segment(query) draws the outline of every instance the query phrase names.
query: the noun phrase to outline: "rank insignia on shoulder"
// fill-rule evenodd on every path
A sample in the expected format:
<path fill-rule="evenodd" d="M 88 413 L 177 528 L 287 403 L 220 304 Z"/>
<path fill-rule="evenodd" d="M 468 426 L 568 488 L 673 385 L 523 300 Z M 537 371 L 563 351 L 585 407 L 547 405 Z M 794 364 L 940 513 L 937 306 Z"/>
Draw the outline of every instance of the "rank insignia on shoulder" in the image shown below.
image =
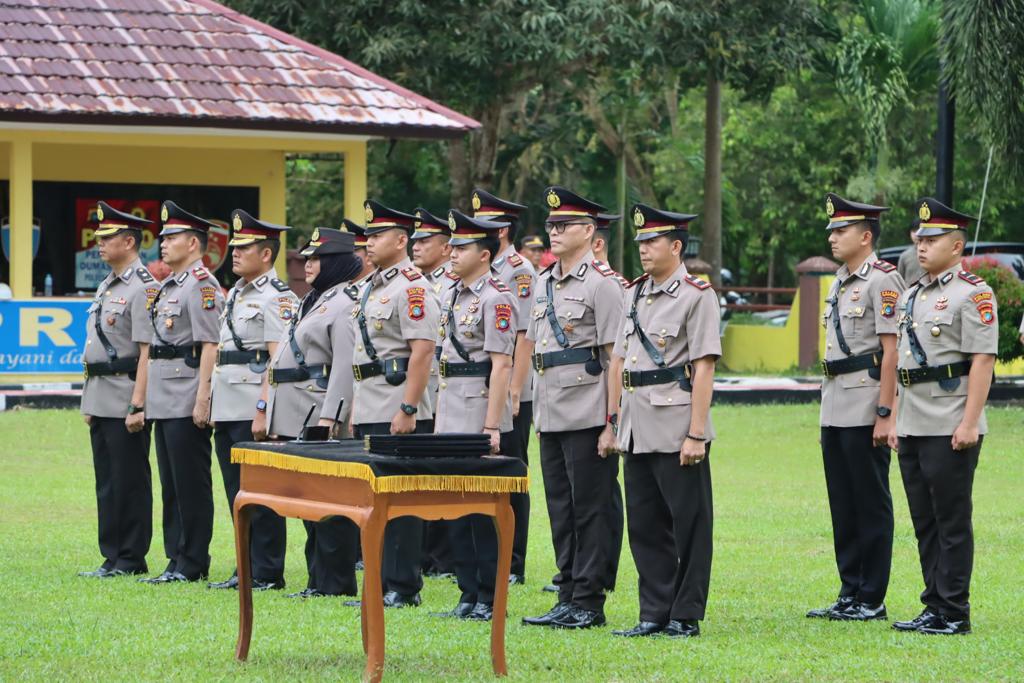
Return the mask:
<path fill-rule="evenodd" d="M 523 273 L 515 276 L 516 286 L 516 293 L 519 298 L 528 298 L 531 294 L 532 276 L 528 273 Z"/>
<path fill-rule="evenodd" d="M 445 276 L 455 282 L 458 282 L 460 279 L 458 275 L 451 271 L 446 271 Z"/>
<path fill-rule="evenodd" d="M 200 290 L 202 302 L 202 308 L 205 310 L 212 310 L 215 308 L 216 292 L 216 288 L 212 286 L 202 286 Z"/>
<path fill-rule="evenodd" d="M 210 274 L 204 267 L 200 266 L 195 268 L 194 268 L 192 272 L 196 279 L 201 281 L 207 279 Z"/>
<path fill-rule="evenodd" d="M 632 287 L 645 281 L 649 276 L 646 272 L 633 280 L 628 282 L 627 288 L 632 288 Z"/>
<path fill-rule="evenodd" d="M 488 282 L 490 283 L 493 288 L 500 292 L 510 292 L 511 290 L 506 286 L 504 282 L 496 278 L 489 278 Z"/>
<path fill-rule="evenodd" d="M 691 274 L 687 274 L 685 277 L 686 282 L 702 291 L 711 287 L 711 283 L 695 276 Z"/>
<path fill-rule="evenodd" d="M 958 275 L 961 279 L 970 284 L 976 286 L 984 284 L 984 280 L 980 277 L 975 274 L 968 271 L 960 271 Z"/>
<path fill-rule="evenodd" d="M 272 286 L 278 291 L 284 292 L 285 291 L 289 291 L 290 288 L 287 283 L 277 278 L 272 278 L 270 281 Z"/>
<path fill-rule="evenodd" d="M 510 304 L 495 304 L 495 327 L 500 331 L 504 332 L 509 330 L 511 325 L 512 308 Z"/>
<path fill-rule="evenodd" d="M 349 285 L 343 289 L 344 293 L 353 301 L 358 301 L 359 297 L 359 291 L 357 285 Z"/>
<path fill-rule="evenodd" d="M 508 263 L 514 267 L 517 267 L 523 264 L 523 259 L 516 253 L 512 253 L 508 258 Z"/>
<path fill-rule="evenodd" d="M 596 271 L 602 275 L 606 277 L 616 275 L 615 271 L 612 268 L 602 261 L 598 260 L 594 260 L 592 263 Z"/>
<path fill-rule="evenodd" d="M 894 271 L 898 268 L 896 266 L 884 260 L 878 260 L 873 263 L 874 268 L 879 270 L 884 273 L 889 273 Z"/>
<path fill-rule="evenodd" d="M 155 279 L 149 271 L 145 267 L 141 267 L 136 270 L 136 272 L 142 282 L 145 283 L 153 282 Z"/>
<path fill-rule="evenodd" d="M 414 281 L 423 277 L 421 273 L 414 268 L 410 267 L 401 270 L 402 274 L 410 281 Z"/>

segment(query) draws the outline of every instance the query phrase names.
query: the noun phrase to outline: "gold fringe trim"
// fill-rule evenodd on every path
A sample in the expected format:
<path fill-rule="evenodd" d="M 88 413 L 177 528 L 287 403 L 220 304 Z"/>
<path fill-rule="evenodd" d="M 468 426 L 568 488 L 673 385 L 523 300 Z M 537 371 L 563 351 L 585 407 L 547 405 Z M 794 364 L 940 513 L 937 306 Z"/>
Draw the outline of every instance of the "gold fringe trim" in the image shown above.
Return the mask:
<path fill-rule="evenodd" d="M 529 477 L 508 477 L 461 475 L 400 475 L 377 477 L 367 464 L 308 458 L 261 450 L 233 448 L 231 454 L 231 462 L 235 464 L 246 464 L 304 473 L 359 479 L 368 482 L 375 493 L 398 493 L 414 491 L 478 492 L 483 493 L 527 493 L 529 489 Z"/>

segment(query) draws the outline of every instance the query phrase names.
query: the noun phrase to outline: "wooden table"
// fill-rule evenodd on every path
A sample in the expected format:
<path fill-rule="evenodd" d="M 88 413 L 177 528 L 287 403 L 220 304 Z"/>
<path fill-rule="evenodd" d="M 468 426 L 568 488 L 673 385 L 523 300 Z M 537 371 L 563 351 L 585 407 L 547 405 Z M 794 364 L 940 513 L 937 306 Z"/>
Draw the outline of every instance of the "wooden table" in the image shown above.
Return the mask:
<path fill-rule="evenodd" d="M 388 520 L 409 514 L 426 520 L 454 519 L 471 514 L 482 514 L 494 517 L 499 550 L 491 632 L 491 656 L 494 675 L 507 675 L 504 644 L 508 592 L 514 525 L 508 491 L 416 490 L 414 477 L 402 477 L 404 491 L 396 491 L 381 478 L 346 476 L 296 470 L 294 463 L 287 469 L 253 463 L 260 458 L 245 458 L 246 449 L 235 448 L 232 460 L 241 463 L 240 489 L 234 503 L 235 537 L 239 587 L 240 619 L 236 656 L 239 661 L 247 660 L 252 632 L 253 612 L 250 558 L 250 519 L 253 506 L 264 506 L 281 515 L 315 522 L 337 516 L 349 518 L 361 529 L 362 554 L 365 566 L 361 600 L 362 643 L 367 658 L 362 680 L 375 683 L 381 680 L 384 666 L 385 626 L 381 574 L 383 535 Z"/>

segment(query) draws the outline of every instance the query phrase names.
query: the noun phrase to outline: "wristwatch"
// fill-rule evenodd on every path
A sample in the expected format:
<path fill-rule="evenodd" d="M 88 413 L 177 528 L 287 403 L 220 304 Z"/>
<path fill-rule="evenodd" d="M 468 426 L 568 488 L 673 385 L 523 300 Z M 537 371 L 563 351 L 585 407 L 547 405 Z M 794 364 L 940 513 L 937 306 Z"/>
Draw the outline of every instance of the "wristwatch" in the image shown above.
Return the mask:
<path fill-rule="evenodd" d="M 878 406 L 876 409 L 876 414 L 880 417 L 885 418 L 889 417 L 892 413 L 891 408 L 883 406 Z"/>
<path fill-rule="evenodd" d="M 413 405 L 405 404 L 407 403 L 403 403 L 399 406 L 403 413 L 410 416 L 417 414 L 417 407 Z"/>
<path fill-rule="evenodd" d="M 267 408 L 267 402 L 261 399 L 256 402 L 256 410 L 259 412 L 266 412 Z"/>
<path fill-rule="evenodd" d="M 144 406 L 136 406 L 130 403 L 128 410 L 128 415 L 132 415 L 144 412 Z"/>

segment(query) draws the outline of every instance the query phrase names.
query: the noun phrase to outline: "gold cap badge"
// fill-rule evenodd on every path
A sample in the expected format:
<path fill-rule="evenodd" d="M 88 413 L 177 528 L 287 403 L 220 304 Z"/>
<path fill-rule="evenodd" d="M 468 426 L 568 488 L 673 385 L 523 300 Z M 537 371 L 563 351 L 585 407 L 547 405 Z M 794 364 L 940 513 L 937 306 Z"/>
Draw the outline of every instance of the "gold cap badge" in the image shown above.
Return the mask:
<path fill-rule="evenodd" d="M 319 228 L 315 228 L 311 237 L 311 241 L 319 241 L 320 237 Z"/>
<path fill-rule="evenodd" d="M 162 208 L 161 215 L 161 219 L 164 223 L 165 222 L 169 219 L 169 213 L 166 205 L 165 204 Z"/>
<path fill-rule="evenodd" d="M 449 213 L 448 222 L 449 227 L 452 231 L 456 230 L 456 222 L 453 214 L 451 212 Z"/>
<path fill-rule="evenodd" d="M 561 201 L 557 194 L 553 190 L 549 190 L 546 199 L 548 205 L 552 208 L 557 208 L 561 205 Z"/>
<path fill-rule="evenodd" d="M 242 229 L 242 220 L 239 214 L 234 214 L 232 222 L 233 229 L 237 231 Z"/>
<path fill-rule="evenodd" d="M 645 217 L 639 208 L 634 211 L 633 220 L 635 226 L 639 228 L 645 224 Z"/>
<path fill-rule="evenodd" d="M 919 209 L 919 218 L 924 221 L 930 220 L 931 216 L 931 211 L 927 203 L 924 201 Z"/>
<path fill-rule="evenodd" d="M 368 224 L 373 220 L 374 216 L 372 209 L 369 205 L 365 205 L 365 219 Z"/>
<path fill-rule="evenodd" d="M 423 221 L 417 218 L 414 222 L 414 228 L 418 230 L 422 225 Z"/>
<path fill-rule="evenodd" d="M 97 214 L 97 220 L 99 221 L 103 221 L 104 219 L 104 213 L 102 208 L 101 207 L 97 207 L 96 216 Z"/>
<path fill-rule="evenodd" d="M 482 203 L 478 194 L 474 192 L 472 199 L 472 206 L 474 210 L 478 210 L 482 207 Z"/>
<path fill-rule="evenodd" d="M 829 217 L 833 216 L 835 212 L 835 208 L 832 201 L 831 197 L 828 197 L 826 201 L 826 212 Z"/>

